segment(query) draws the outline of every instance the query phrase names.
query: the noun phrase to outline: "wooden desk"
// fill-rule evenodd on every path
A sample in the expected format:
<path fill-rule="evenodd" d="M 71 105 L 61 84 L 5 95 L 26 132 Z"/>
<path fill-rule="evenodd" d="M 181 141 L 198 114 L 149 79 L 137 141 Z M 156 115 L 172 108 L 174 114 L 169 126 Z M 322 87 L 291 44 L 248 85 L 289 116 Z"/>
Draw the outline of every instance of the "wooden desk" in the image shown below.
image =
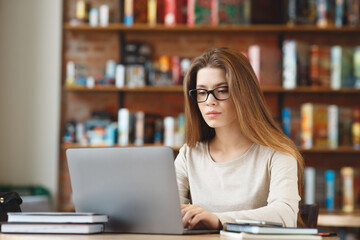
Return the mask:
<path fill-rule="evenodd" d="M 30 234 L 0 234 L 0 240 L 60 240 L 58 239 L 73 240 L 221 240 L 235 240 L 235 238 L 224 237 L 219 234 L 201 235 L 154 235 L 132 234 L 106 234 L 80 235 L 64 235 L 56 234 L 52 235 Z M 328 237 L 323 240 L 339 240 L 339 237 Z"/>

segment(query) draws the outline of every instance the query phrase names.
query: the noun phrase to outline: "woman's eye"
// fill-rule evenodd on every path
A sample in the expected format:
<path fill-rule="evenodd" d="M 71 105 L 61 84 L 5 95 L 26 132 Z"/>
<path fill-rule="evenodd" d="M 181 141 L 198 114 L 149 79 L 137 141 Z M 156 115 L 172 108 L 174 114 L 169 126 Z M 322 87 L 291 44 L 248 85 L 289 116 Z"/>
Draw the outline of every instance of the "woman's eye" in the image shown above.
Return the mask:
<path fill-rule="evenodd" d="M 204 91 L 200 91 L 199 90 L 198 95 L 205 95 L 207 93 Z"/>

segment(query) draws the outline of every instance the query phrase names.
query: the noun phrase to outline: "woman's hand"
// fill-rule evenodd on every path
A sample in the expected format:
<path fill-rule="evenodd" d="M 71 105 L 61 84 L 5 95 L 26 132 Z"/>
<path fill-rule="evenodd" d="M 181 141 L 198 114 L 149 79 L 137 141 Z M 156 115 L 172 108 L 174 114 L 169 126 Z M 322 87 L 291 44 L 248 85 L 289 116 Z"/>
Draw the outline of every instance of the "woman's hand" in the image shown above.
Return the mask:
<path fill-rule="evenodd" d="M 223 226 L 217 216 L 212 213 L 207 211 L 198 205 L 196 204 L 193 205 L 181 204 L 182 218 L 184 227 L 186 227 L 189 229 L 195 229 L 193 228 L 201 229 L 205 228 L 206 229 L 219 229 Z"/>

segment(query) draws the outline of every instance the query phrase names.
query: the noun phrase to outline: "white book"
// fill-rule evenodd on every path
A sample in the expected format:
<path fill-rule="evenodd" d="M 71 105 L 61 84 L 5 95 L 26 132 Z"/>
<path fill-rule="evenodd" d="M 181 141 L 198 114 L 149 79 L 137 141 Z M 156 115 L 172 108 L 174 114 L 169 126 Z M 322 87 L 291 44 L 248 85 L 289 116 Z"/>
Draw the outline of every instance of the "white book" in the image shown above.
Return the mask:
<path fill-rule="evenodd" d="M 164 118 L 164 145 L 167 146 L 174 146 L 175 134 L 175 121 L 174 117 L 169 116 Z"/>
<path fill-rule="evenodd" d="M 241 232 L 257 234 L 275 234 L 282 235 L 280 234 L 293 235 L 299 235 L 297 234 L 305 235 L 312 234 L 314 235 L 318 233 L 318 229 L 316 228 L 308 228 L 286 227 L 277 227 L 263 226 L 247 224 L 231 223 L 226 223 L 224 227 L 224 230 L 234 232 Z"/>
<path fill-rule="evenodd" d="M 98 224 L 70 223 L 5 223 L 7 222 L 1 224 L 1 232 L 4 233 L 46 233 L 63 234 L 61 233 L 68 234 L 87 234 L 104 232 L 104 224 Z"/>
<path fill-rule="evenodd" d="M 8 212 L 8 222 L 19 222 L 26 223 L 24 222 L 35 223 L 93 223 L 108 222 L 108 216 L 103 214 L 90 213 L 82 212 L 84 213 L 78 212 Z"/>
<path fill-rule="evenodd" d="M 255 73 L 257 78 L 258 78 L 258 81 L 260 81 L 260 46 L 258 45 L 251 45 L 248 50 L 248 54 L 250 62 Z"/>
<path fill-rule="evenodd" d="M 116 68 L 115 80 L 115 84 L 117 88 L 121 88 L 125 86 L 125 66 L 121 64 L 118 64 Z"/>
<path fill-rule="evenodd" d="M 281 234 L 283 235 L 277 234 L 254 234 L 242 232 L 240 233 L 236 232 L 232 232 L 221 230 L 220 233 L 221 236 L 229 237 L 237 239 L 248 240 L 254 239 L 263 240 L 271 239 L 278 240 L 288 240 L 292 239 L 299 240 L 321 240 L 322 238 L 321 236 L 315 235 L 303 235 L 301 234 L 297 235 L 293 235 Z"/>
<path fill-rule="evenodd" d="M 336 105 L 329 105 L 328 108 L 328 140 L 329 148 L 334 149 L 338 148 L 338 141 L 339 139 L 338 134 L 339 114 L 339 107 Z"/>
<path fill-rule="evenodd" d="M 129 144 L 129 139 L 130 125 L 129 127 L 130 121 L 130 112 L 129 110 L 125 108 L 121 108 L 118 112 L 118 141 L 119 145 L 124 146 L 130 145 Z"/>
<path fill-rule="evenodd" d="M 296 46 L 296 42 L 293 40 L 287 40 L 284 42 L 283 49 L 283 87 L 286 89 L 292 89 L 296 88 L 297 82 L 297 61 Z"/>
<path fill-rule="evenodd" d="M 315 202 L 316 180 L 316 171 L 314 167 L 305 167 L 304 171 L 305 179 L 305 204 L 314 204 Z"/>
<path fill-rule="evenodd" d="M 342 82 L 342 72 L 341 74 L 342 68 L 342 63 L 341 65 L 342 59 L 342 51 L 341 46 L 335 46 L 331 47 L 331 72 L 330 85 L 332 89 L 337 90 L 341 88 Z"/>

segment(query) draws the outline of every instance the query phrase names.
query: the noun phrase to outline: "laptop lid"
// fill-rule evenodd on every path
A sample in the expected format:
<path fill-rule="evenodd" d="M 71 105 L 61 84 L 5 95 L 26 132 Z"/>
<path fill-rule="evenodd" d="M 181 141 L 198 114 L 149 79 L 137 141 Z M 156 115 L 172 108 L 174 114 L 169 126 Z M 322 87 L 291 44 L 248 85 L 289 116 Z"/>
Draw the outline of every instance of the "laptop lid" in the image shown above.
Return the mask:
<path fill-rule="evenodd" d="M 117 147 L 113 148 L 84 148 L 70 149 L 66 151 L 73 194 L 74 205 L 77 212 L 95 212 L 109 215 L 109 221 L 105 226 L 105 231 L 110 232 L 175 234 L 181 234 L 183 230 L 181 211 L 175 172 L 173 150 L 168 147 Z"/>

